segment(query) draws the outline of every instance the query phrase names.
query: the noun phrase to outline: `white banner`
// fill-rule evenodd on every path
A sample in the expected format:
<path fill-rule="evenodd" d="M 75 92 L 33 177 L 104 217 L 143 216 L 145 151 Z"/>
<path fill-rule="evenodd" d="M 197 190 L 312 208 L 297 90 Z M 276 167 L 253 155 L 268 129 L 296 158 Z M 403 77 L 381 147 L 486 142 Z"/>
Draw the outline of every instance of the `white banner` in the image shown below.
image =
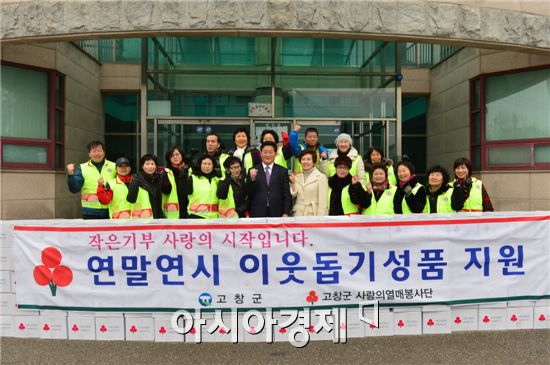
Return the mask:
<path fill-rule="evenodd" d="M 453 304 L 550 298 L 550 212 L 515 213 L 432 215 L 411 215 L 382 218 L 356 217 L 318 217 L 314 219 L 276 219 L 157 221 L 142 223 L 134 221 L 22 221 L 15 225 L 15 265 L 17 304 L 24 309 L 109 310 L 118 311 L 169 311 L 178 309 L 265 308 L 329 308 L 351 306 L 367 301 L 405 305 L 436 303 Z"/>

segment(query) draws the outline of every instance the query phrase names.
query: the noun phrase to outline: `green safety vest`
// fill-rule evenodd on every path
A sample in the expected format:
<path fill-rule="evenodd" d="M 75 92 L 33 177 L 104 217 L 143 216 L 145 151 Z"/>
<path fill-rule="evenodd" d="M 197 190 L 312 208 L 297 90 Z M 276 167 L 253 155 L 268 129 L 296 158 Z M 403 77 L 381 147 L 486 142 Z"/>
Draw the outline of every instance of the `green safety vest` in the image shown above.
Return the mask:
<path fill-rule="evenodd" d="M 109 217 L 112 219 L 131 219 L 133 204 L 127 201 L 126 199 L 128 192 L 128 187 L 118 177 L 108 182 L 108 184 L 113 193 L 113 197 L 108 206 L 109 210 Z"/>
<path fill-rule="evenodd" d="M 166 218 L 171 219 L 179 219 L 179 202 L 177 192 L 177 187 L 174 176 L 173 171 L 167 168 L 165 168 L 170 183 L 172 187 L 170 194 L 162 194 L 162 205 L 164 214 Z"/>
<path fill-rule="evenodd" d="M 351 199 L 349 193 L 349 186 L 351 185 L 347 184 L 342 190 L 341 198 L 341 202 L 344 214 L 347 215 L 352 215 L 359 214 L 359 210 L 358 206 L 351 202 Z M 328 199 L 329 205 L 330 205 L 332 189 L 329 186 L 328 191 Z M 329 207 L 329 212 L 330 210 L 330 206 Z"/>
<path fill-rule="evenodd" d="M 193 193 L 189 196 L 188 213 L 205 218 L 219 218 L 218 207 L 219 201 L 216 194 L 217 192 L 217 187 L 219 179 L 217 177 L 213 177 L 210 183 L 206 177 L 198 177 L 195 175 L 191 175 L 193 180 Z"/>
<path fill-rule="evenodd" d="M 443 194 L 441 194 L 437 197 L 436 210 L 437 211 L 433 213 L 452 213 L 457 212 L 451 208 L 451 198 L 454 188 L 450 188 Z M 424 208 L 423 213 L 431 213 L 430 208 L 430 202 L 428 197 L 426 204 Z"/>
<path fill-rule="evenodd" d="M 468 199 L 464 202 L 464 206 L 461 212 L 482 212 L 483 210 L 482 186 L 482 181 L 472 177 L 472 185 Z"/>
<path fill-rule="evenodd" d="M 104 209 L 108 209 L 108 206 L 100 203 L 97 196 L 98 180 L 101 176 L 106 181 L 110 181 L 116 177 L 116 168 L 113 162 L 105 160 L 100 173 L 94 164 L 90 161 L 80 164 L 80 165 L 84 182 L 81 191 L 81 204 L 83 208 Z"/>
<path fill-rule="evenodd" d="M 143 188 L 139 187 L 136 201 L 133 205 L 132 214 L 132 219 L 149 218 L 153 218 L 153 213 L 149 197 L 149 193 Z"/>
<path fill-rule="evenodd" d="M 329 178 L 336 174 L 336 168 L 334 164 L 334 161 L 329 160 L 327 169 L 328 171 L 328 176 Z M 353 176 L 357 176 L 357 165 L 360 157 L 356 157 L 352 162 L 352 165 L 350 171 L 349 169 L 349 173 Z M 367 176 L 367 180 L 368 182 L 368 178 Z"/>
<path fill-rule="evenodd" d="M 397 188 L 390 185 L 388 189 L 385 190 L 377 202 L 373 191 L 371 198 L 371 203 L 369 208 L 363 210 L 363 215 L 374 215 L 389 214 L 393 215 L 394 213 L 393 201 Z"/>
<path fill-rule="evenodd" d="M 226 199 L 219 199 L 219 218 L 238 218 L 239 216 L 235 208 L 236 208 L 234 200 L 233 187 L 229 184 L 228 194 Z"/>
<path fill-rule="evenodd" d="M 405 199 L 405 197 L 403 197 L 402 204 L 402 213 L 405 214 L 411 214 L 412 212 L 409 207 Z M 420 183 L 419 184 L 418 182 L 412 190 L 412 194 L 415 195 L 422 186 Z"/>

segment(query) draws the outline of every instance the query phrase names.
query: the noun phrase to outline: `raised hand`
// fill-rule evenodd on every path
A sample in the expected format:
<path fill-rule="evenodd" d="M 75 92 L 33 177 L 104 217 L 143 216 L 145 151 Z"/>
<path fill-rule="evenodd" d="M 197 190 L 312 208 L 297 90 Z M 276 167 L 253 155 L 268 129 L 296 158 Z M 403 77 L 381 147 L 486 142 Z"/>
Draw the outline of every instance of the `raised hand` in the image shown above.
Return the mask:
<path fill-rule="evenodd" d="M 253 181 L 255 180 L 257 176 L 257 171 L 258 173 L 257 169 L 253 168 L 249 170 L 249 172 L 251 180 Z"/>
<path fill-rule="evenodd" d="M 71 164 L 73 163 L 66 165 L 68 175 L 73 175 L 75 171 L 75 164 Z"/>

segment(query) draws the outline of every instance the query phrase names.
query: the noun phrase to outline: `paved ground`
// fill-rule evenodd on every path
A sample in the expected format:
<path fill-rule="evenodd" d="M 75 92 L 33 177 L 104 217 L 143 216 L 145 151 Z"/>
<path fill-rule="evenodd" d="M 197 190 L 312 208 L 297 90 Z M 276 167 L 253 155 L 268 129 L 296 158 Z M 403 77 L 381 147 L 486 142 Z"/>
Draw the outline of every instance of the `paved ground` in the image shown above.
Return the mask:
<path fill-rule="evenodd" d="M 550 330 L 518 330 L 514 331 L 456 333 L 447 335 L 404 336 L 352 339 L 346 344 L 335 344 L 325 341 L 313 342 L 302 349 L 296 349 L 287 343 L 261 344 L 224 344 L 220 343 L 198 344 L 177 344 L 171 343 L 82 341 L 24 339 L 3 338 L 0 342 L 2 364 L 131 364 L 192 364 L 265 363 L 284 364 L 288 363 L 309 364 L 358 364 L 371 363 L 396 364 L 400 363 L 431 364 L 550 364 Z"/>

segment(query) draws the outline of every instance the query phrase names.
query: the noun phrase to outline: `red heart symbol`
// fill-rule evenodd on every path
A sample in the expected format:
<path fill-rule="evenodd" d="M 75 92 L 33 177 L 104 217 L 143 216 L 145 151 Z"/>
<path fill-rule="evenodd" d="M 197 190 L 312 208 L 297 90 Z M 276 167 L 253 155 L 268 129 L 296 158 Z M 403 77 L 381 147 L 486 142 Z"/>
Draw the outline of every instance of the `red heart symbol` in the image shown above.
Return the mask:
<path fill-rule="evenodd" d="M 196 329 L 193 327 L 190 331 L 191 334 L 195 334 L 196 333 Z"/>
<path fill-rule="evenodd" d="M 483 320 L 481 320 L 485 323 L 491 322 L 490 321 L 490 320 L 488 316 L 484 316 Z"/>
<path fill-rule="evenodd" d="M 518 320 L 517 316 L 514 314 L 513 314 L 510 319 L 510 320 L 514 322 Z"/>
<path fill-rule="evenodd" d="M 77 325 L 75 323 L 72 328 L 72 331 L 77 332 L 79 329 Z"/>
<path fill-rule="evenodd" d="M 24 324 L 22 323 L 21 322 L 18 328 L 21 330 L 24 330 L 26 328 Z"/>
<path fill-rule="evenodd" d="M 317 293 L 313 290 L 309 292 L 309 296 L 315 296 L 316 294 Z"/>
<path fill-rule="evenodd" d="M 101 333 L 102 332 L 106 332 L 107 330 L 106 326 L 104 325 L 103 324 L 100 328 Z"/>
<path fill-rule="evenodd" d="M 312 333 L 316 331 L 315 330 L 314 326 L 311 325 L 310 327 L 309 325 L 308 332 Z"/>
<path fill-rule="evenodd" d="M 280 328 L 279 331 L 279 333 L 286 333 L 287 332 L 285 328 Z"/>
<path fill-rule="evenodd" d="M 346 329 L 347 327 L 346 323 L 341 323 L 340 325 L 340 329 Z"/>
<path fill-rule="evenodd" d="M 255 334 L 256 332 L 256 331 L 255 327 L 250 327 L 250 330 L 248 332 L 252 334 Z"/>
<path fill-rule="evenodd" d="M 401 320 L 399 320 L 397 325 L 399 326 L 397 327 L 401 327 L 405 326 L 405 323 Z"/>
<path fill-rule="evenodd" d="M 372 329 L 376 328 L 377 327 L 373 324 L 371 324 L 368 326 Z"/>
<path fill-rule="evenodd" d="M 164 326 L 161 326 L 159 330 L 159 333 L 164 334 L 167 332 Z"/>
<path fill-rule="evenodd" d="M 318 296 L 313 296 L 313 301 L 316 302 L 318 301 Z"/>
<path fill-rule="evenodd" d="M 227 333 L 225 329 L 226 328 L 221 327 L 223 328 L 220 328 L 218 332 L 221 334 L 226 334 Z"/>
<path fill-rule="evenodd" d="M 43 328 L 44 331 L 49 331 L 50 329 L 49 325 L 47 324 L 45 324 Z"/>
<path fill-rule="evenodd" d="M 540 321 L 545 321 L 546 319 L 547 318 L 543 315 L 545 314 L 541 314 L 538 319 Z"/>
<path fill-rule="evenodd" d="M 430 318 L 427 323 L 428 326 L 433 326 L 434 325 L 434 321 Z"/>
<path fill-rule="evenodd" d="M 130 332 L 132 333 L 136 333 L 138 331 L 136 327 L 134 326 L 136 325 L 132 325 L 131 329 L 130 327 Z"/>

